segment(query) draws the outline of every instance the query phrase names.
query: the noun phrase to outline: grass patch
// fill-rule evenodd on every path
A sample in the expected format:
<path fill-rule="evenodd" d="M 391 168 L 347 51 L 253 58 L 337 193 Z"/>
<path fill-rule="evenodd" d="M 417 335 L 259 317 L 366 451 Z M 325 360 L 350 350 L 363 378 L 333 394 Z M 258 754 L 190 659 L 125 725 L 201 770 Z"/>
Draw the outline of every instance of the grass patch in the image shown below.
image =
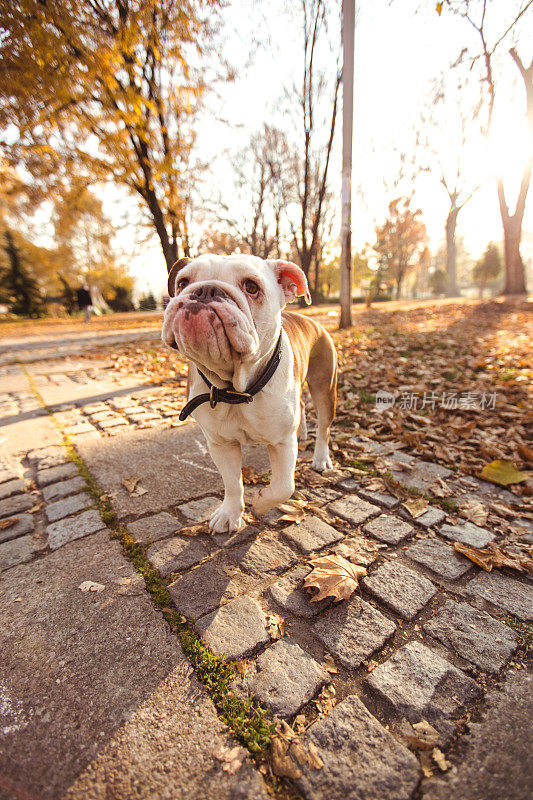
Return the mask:
<path fill-rule="evenodd" d="M 105 523 L 112 531 L 111 536 L 122 544 L 124 553 L 142 577 L 156 607 L 164 616 L 172 631 L 177 637 L 199 680 L 205 687 L 220 717 L 224 720 L 235 736 L 255 757 L 259 757 L 268 749 L 275 727 L 260 704 L 250 700 L 242 701 L 232 693 L 230 682 L 234 674 L 234 665 L 223 658 L 215 656 L 195 631 L 192 623 L 182 615 L 169 594 L 166 582 L 152 566 L 145 556 L 147 546 L 136 541 L 127 528 L 119 523 L 108 496 L 101 488 L 78 453 L 38 391 L 30 376 L 26 373 L 29 383 L 43 407 L 50 415 L 62 438 L 70 459 L 75 463 L 86 484 L 86 488 Z"/>
<path fill-rule="evenodd" d="M 508 615 L 504 620 L 507 625 L 514 630 L 517 635 L 520 649 L 522 650 L 523 656 L 527 656 L 528 652 L 533 649 L 533 625 L 522 621 L 512 615 Z"/>

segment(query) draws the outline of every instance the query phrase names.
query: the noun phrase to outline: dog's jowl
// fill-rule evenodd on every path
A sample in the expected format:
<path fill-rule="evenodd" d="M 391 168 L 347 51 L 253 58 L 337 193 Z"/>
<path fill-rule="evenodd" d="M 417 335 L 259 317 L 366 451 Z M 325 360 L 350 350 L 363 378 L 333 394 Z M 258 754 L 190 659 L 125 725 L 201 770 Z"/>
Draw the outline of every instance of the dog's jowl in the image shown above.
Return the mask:
<path fill-rule="evenodd" d="M 335 349 L 330 336 L 321 325 L 304 315 L 283 310 L 296 296 L 303 296 L 310 302 L 306 276 L 297 265 L 281 260 L 265 260 L 249 255 L 218 256 L 209 254 L 192 259 L 180 259 L 170 270 L 168 286 L 171 299 L 165 311 L 162 335 L 163 341 L 189 359 L 188 402 L 182 412 L 182 419 L 191 414 L 201 426 L 214 462 L 222 476 L 225 489 L 224 501 L 211 517 L 210 528 L 217 532 L 237 530 L 241 525 L 244 506 L 241 466 L 241 445 L 250 443 L 267 445 L 271 467 L 270 485 L 258 491 L 253 500 L 254 512 L 262 514 L 290 498 L 293 492 L 298 439 L 306 436 L 305 410 L 301 401 L 302 384 L 307 380 L 317 415 L 317 429 L 313 466 L 318 471 L 331 467 L 328 444 L 330 427 L 335 413 L 337 372 Z"/>

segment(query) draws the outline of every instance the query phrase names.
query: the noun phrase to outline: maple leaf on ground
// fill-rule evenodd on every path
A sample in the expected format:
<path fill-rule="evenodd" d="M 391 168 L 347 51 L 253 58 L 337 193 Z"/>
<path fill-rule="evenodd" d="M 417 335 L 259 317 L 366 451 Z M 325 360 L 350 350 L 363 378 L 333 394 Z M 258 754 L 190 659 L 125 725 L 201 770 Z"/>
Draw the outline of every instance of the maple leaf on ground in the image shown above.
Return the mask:
<path fill-rule="evenodd" d="M 482 526 L 486 523 L 488 516 L 488 510 L 481 502 L 474 500 L 468 500 L 458 505 L 460 515 L 478 526 Z"/>
<path fill-rule="evenodd" d="M 498 568 L 506 567 L 521 572 L 533 572 L 533 558 L 506 552 L 496 545 L 490 543 L 487 548 L 477 548 L 473 546 L 466 545 L 460 542 L 455 542 L 453 546 L 455 550 L 465 556 L 486 571 L 492 571 L 493 567 Z"/>
<path fill-rule="evenodd" d="M 317 602 L 328 597 L 333 597 L 335 602 L 348 599 L 358 587 L 359 579 L 368 573 L 364 567 L 352 563 L 339 554 L 333 553 L 328 554 L 314 558 L 309 562 L 313 569 L 305 578 L 303 584 L 304 588 L 316 588 L 320 591 L 311 598 L 311 602 Z"/>
<path fill-rule="evenodd" d="M 506 486 L 523 482 L 532 476 L 530 472 L 520 472 L 511 461 L 500 460 L 496 460 L 485 466 L 481 472 L 480 477 L 488 481 L 499 485 Z"/>
<path fill-rule="evenodd" d="M 138 485 L 141 479 L 142 478 L 132 478 L 123 479 L 121 483 L 126 489 L 131 497 L 136 497 L 141 496 L 148 491 L 142 487 Z"/>
<path fill-rule="evenodd" d="M 305 507 L 309 504 L 304 500 L 292 500 L 277 507 L 283 514 L 278 521 L 289 521 L 298 524 L 303 521 L 307 514 Z"/>

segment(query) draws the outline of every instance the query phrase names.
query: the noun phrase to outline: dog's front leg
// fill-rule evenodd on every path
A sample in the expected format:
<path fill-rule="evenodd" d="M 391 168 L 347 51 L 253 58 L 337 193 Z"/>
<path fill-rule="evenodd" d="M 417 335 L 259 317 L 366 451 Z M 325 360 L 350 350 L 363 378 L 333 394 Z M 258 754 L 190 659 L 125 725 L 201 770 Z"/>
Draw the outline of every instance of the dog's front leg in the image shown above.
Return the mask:
<path fill-rule="evenodd" d="M 242 456 L 241 447 L 238 443 L 218 445 L 208 440 L 207 443 L 210 454 L 223 479 L 225 491 L 224 501 L 210 517 L 209 528 L 216 533 L 238 531 L 242 524 L 242 513 L 244 509 L 244 496 L 242 476 Z"/>
<path fill-rule="evenodd" d="M 271 480 L 269 486 L 259 491 L 255 496 L 252 503 L 254 511 L 258 514 L 264 514 L 274 507 L 286 501 L 292 496 L 295 486 L 294 475 L 298 451 L 297 436 L 295 431 L 288 442 L 278 445 L 271 445 L 267 447 L 271 466 Z"/>

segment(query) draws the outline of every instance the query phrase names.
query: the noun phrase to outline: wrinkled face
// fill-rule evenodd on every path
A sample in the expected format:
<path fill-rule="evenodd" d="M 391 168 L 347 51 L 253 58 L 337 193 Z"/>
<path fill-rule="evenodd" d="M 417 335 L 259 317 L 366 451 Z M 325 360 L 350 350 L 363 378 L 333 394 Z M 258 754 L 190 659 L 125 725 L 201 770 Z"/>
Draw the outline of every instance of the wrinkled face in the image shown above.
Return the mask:
<path fill-rule="evenodd" d="M 199 365 L 222 376 L 232 375 L 236 362 L 253 361 L 269 350 L 279 330 L 281 309 L 299 294 L 309 295 L 304 274 L 296 265 L 281 261 L 266 261 L 250 255 L 219 256 L 208 254 L 191 260 L 182 259 L 175 264 L 169 276 L 169 293 L 172 298 L 165 311 L 162 335 L 163 341 Z"/>

